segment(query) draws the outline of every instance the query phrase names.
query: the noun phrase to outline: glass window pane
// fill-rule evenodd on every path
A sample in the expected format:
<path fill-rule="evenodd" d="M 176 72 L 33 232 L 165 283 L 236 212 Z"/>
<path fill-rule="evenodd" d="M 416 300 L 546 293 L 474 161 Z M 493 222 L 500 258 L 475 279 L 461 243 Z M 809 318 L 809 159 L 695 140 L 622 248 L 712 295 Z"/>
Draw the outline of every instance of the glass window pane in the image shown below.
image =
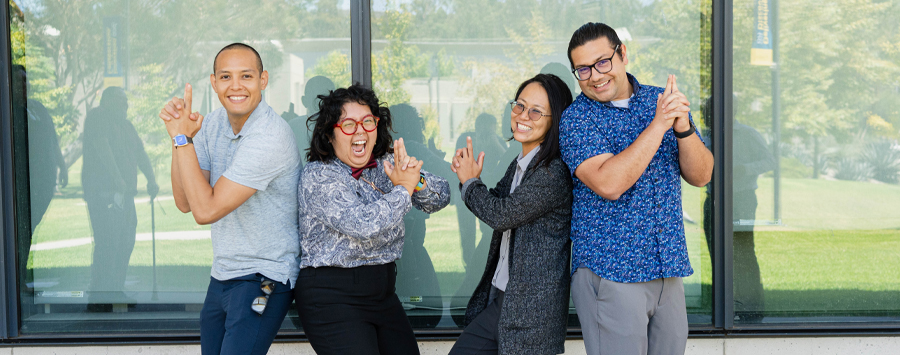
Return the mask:
<path fill-rule="evenodd" d="M 171 96 L 182 96 L 185 82 L 193 83 L 193 109 L 205 114 L 221 106 L 208 81 L 217 51 L 231 42 L 244 42 L 257 48 L 270 78 L 264 99 L 294 127 L 299 146 L 308 147 L 304 118 L 314 110 L 316 93 L 350 83 L 349 0 L 309 2 L 250 2 L 232 6 L 216 1 L 9 1 L 16 97 L 13 101 L 16 123 L 28 129 L 15 137 L 16 150 L 27 151 L 30 181 L 20 182 L 19 191 L 30 191 L 31 228 L 19 232 L 19 266 L 22 334 L 198 331 L 199 315 L 210 278 L 212 255 L 209 226 L 198 226 L 190 214 L 180 214 L 173 202 L 170 180 L 170 140 L 158 117 L 159 110 Z M 284 329 L 297 329 L 293 323 L 285 320 Z"/>
<path fill-rule="evenodd" d="M 698 129 L 705 130 L 707 119 L 700 108 L 710 95 L 710 2 L 608 0 L 585 3 L 581 1 L 373 1 L 372 6 L 373 84 L 379 96 L 391 103 L 395 129 L 406 141 L 412 155 L 424 158 L 424 168 L 443 176 L 455 187 L 459 181 L 448 165 L 456 149 L 465 146 L 467 137 L 472 137 L 475 151 L 486 152 L 482 181 L 493 188 L 523 148 L 511 136 L 510 104 L 520 83 L 540 72 L 556 74 L 566 82 L 575 96 L 580 92 L 566 54 L 569 38 L 578 27 L 589 21 L 602 21 L 616 28 L 626 45 L 629 59 L 628 70 L 644 84 L 665 85 L 667 74 L 677 74 L 679 87 L 691 101 Z M 466 306 L 484 271 L 493 230 L 475 218 L 460 199 L 458 189 L 454 189 L 451 205 L 430 216 L 413 212 L 407 215 L 406 242 L 399 266 L 397 291 L 414 327 L 460 328 Z M 690 324 L 695 325 L 711 324 L 711 269 L 703 230 L 705 189 L 683 185 L 684 217 L 693 276 L 684 279 Z M 578 326 L 573 306 L 569 325 Z"/>
<path fill-rule="evenodd" d="M 900 52 L 886 44 L 897 42 L 900 1 L 861 2 L 838 1 L 823 9 L 808 1 L 734 1 L 734 180 L 734 263 L 735 323 L 740 326 L 779 323 L 900 322 L 900 273 L 900 219 L 896 212 L 900 206 L 900 147 L 897 142 L 900 123 Z"/>

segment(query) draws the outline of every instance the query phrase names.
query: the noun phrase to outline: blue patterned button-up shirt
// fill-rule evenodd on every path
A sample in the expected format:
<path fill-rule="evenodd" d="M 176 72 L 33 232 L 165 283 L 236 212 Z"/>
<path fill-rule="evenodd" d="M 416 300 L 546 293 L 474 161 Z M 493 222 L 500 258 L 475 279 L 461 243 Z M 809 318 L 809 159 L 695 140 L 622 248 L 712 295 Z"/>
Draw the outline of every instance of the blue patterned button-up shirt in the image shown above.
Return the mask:
<path fill-rule="evenodd" d="M 350 268 L 366 265 L 378 265 L 390 263 L 400 258 L 404 242 L 405 227 L 403 217 L 413 207 L 430 214 L 446 206 L 450 199 L 449 185 L 445 179 L 422 170 L 426 180 L 426 187 L 410 196 L 403 186 L 394 186 L 384 171 L 384 159 L 393 163 L 393 154 L 386 154 L 378 163 L 377 167 L 366 169 L 358 181 L 351 176 L 351 168 L 336 158 L 326 162 L 318 161 L 307 164 L 303 169 L 299 189 L 300 268 L 329 266 Z"/>
<path fill-rule="evenodd" d="M 682 218 L 681 183 L 677 141 L 670 129 L 665 135 L 659 149 L 638 181 L 616 200 L 608 200 L 595 193 L 574 175 L 575 170 L 584 160 L 606 153 L 619 154 L 635 141 L 638 136 L 648 127 L 655 115 L 657 96 L 665 90 L 659 87 L 641 85 L 632 75 L 628 74 L 634 93 L 627 108 L 614 107 L 609 103 L 596 102 L 581 93 L 564 113 L 560 123 L 560 145 L 563 159 L 570 168 L 574 181 L 573 209 L 571 238 L 573 242 L 573 271 L 579 267 L 587 267 L 599 276 L 616 282 L 633 283 L 669 277 L 686 277 L 693 273 L 688 257 Z"/>

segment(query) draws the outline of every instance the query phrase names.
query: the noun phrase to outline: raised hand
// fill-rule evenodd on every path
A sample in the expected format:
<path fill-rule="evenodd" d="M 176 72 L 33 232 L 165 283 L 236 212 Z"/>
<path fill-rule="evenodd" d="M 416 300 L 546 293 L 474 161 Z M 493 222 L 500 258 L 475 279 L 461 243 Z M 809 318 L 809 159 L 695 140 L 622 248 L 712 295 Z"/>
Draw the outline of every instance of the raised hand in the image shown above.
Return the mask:
<path fill-rule="evenodd" d="M 400 185 L 407 189 L 411 196 L 418 184 L 420 176 L 420 172 L 423 162 L 418 160 L 414 157 L 409 156 L 406 151 L 403 138 L 394 141 L 394 165 L 385 160 L 384 166 L 385 172 L 389 177 L 392 183 L 396 186 Z"/>
<path fill-rule="evenodd" d="M 478 178 L 483 169 L 484 152 L 480 152 L 476 162 L 473 152 L 473 147 L 471 137 L 467 137 L 467 147 L 458 149 L 453 159 L 451 166 L 451 170 L 456 173 L 461 183 L 463 183 L 472 178 Z"/>
<path fill-rule="evenodd" d="M 675 121 L 673 124 L 673 129 L 678 132 L 684 132 L 690 129 L 690 125 L 689 112 L 690 114 L 689 102 L 684 94 L 678 90 L 677 85 L 674 74 L 672 77 L 672 101 L 666 109 L 672 108 L 668 111 L 670 115 L 675 117 Z"/>
<path fill-rule="evenodd" d="M 192 138 L 198 132 L 202 125 L 203 116 L 196 112 L 191 112 L 192 92 L 192 88 L 190 84 L 186 84 L 185 89 L 184 100 L 176 97 L 169 101 L 161 111 L 159 116 L 164 122 L 170 137 L 180 134 L 184 134 Z M 188 117 L 188 120 L 182 120 L 181 117 Z"/>
<path fill-rule="evenodd" d="M 676 79 L 674 75 L 669 75 L 664 93 L 658 96 L 656 113 L 654 121 L 661 122 L 667 126 L 671 127 L 675 123 L 677 119 L 682 117 L 686 119 L 690 110 L 689 106 L 690 104 L 685 95 L 677 89 Z"/>

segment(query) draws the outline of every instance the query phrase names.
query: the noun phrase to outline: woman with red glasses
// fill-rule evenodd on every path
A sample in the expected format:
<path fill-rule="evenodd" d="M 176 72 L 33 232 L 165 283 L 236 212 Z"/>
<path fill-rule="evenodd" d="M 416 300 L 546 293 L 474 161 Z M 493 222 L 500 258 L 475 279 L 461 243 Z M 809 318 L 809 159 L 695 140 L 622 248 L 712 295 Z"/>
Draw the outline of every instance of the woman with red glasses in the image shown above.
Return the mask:
<path fill-rule="evenodd" d="M 314 128 L 299 188 L 299 224 L 301 249 L 299 281 L 294 293 L 304 330 L 316 354 L 419 354 L 415 337 L 404 310 L 395 292 L 396 270 L 395 261 L 400 258 L 404 240 L 404 216 L 413 207 L 427 213 L 434 213 L 449 204 L 449 187 L 446 180 L 421 169 L 423 162 L 407 154 L 402 139 L 391 141 L 391 112 L 378 99 L 372 90 L 357 84 L 319 96 L 319 112 L 308 119 Z"/>

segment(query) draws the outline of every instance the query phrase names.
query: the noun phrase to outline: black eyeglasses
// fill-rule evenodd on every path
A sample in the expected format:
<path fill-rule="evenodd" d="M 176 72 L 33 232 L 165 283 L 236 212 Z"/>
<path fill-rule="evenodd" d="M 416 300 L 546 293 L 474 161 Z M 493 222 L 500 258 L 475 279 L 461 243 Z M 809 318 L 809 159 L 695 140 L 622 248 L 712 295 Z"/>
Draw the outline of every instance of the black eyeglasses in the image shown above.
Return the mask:
<path fill-rule="evenodd" d="M 609 73 L 612 69 L 612 59 L 616 54 L 620 45 L 617 45 L 614 50 L 614 52 L 611 56 L 607 58 L 603 58 L 598 61 L 591 66 L 582 67 L 578 68 L 572 70 L 573 75 L 580 81 L 585 81 L 591 78 L 592 72 L 591 67 L 595 70 L 600 74 Z"/>
<path fill-rule="evenodd" d="M 262 316 L 266 307 L 269 296 L 273 293 L 275 288 L 275 282 L 266 279 L 262 281 L 260 287 L 265 296 L 256 297 L 253 301 L 251 305 L 251 309 Z"/>
<path fill-rule="evenodd" d="M 535 108 L 530 108 L 532 109 L 528 109 L 528 118 L 533 121 L 539 120 L 544 116 L 552 116 L 549 114 L 544 114 L 540 111 Z M 509 103 L 512 108 L 512 113 L 516 115 L 520 114 L 525 111 L 526 108 L 525 105 L 516 101 L 510 101 Z"/>

